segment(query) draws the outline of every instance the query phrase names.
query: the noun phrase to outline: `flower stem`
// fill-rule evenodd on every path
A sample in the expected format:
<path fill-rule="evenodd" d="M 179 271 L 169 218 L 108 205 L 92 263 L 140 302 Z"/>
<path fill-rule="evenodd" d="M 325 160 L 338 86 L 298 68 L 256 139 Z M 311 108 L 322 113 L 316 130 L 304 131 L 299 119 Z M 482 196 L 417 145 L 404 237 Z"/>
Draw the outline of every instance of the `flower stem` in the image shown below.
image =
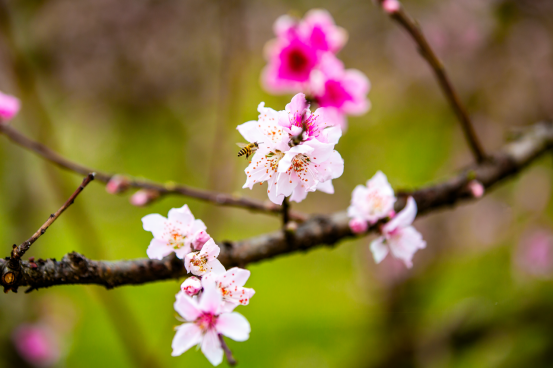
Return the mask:
<path fill-rule="evenodd" d="M 220 333 L 218 336 L 222 349 L 223 349 L 228 362 L 230 366 L 236 366 L 237 364 L 237 362 L 233 356 L 233 355 L 230 349 L 226 344 L 222 335 Z"/>

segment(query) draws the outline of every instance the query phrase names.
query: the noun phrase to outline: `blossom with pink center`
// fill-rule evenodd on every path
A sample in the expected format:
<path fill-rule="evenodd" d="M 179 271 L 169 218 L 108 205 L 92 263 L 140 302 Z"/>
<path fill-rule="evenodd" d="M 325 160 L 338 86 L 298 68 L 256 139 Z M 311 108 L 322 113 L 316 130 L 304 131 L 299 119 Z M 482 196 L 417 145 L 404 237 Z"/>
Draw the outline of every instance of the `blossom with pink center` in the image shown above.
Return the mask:
<path fill-rule="evenodd" d="M 39 367 L 46 367 L 53 366 L 59 359 L 61 355 L 61 349 L 57 338 L 54 331 L 44 325 L 38 324 L 33 325 L 27 324 L 17 328 L 13 335 L 14 344 L 19 355 L 32 365 Z"/>
<path fill-rule="evenodd" d="M 305 40 L 314 48 L 321 51 L 327 51 L 332 53 L 336 53 L 344 46 L 347 41 L 348 37 L 347 31 L 341 27 L 336 26 L 332 17 L 328 11 L 321 9 L 312 9 L 306 13 L 302 21 L 300 21 L 297 27 L 297 31 L 298 35 L 301 39 Z"/>
<path fill-rule="evenodd" d="M 172 342 L 172 356 L 178 356 L 194 346 L 199 345 L 201 350 L 212 365 L 217 366 L 223 361 L 223 351 L 218 335 L 223 335 L 240 342 L 248 339 L 251 330 L 249 322 L 240 314 L 235 312 L 222 312 L 222 305 L 223 298 L 219 289 L 213 283 L 209 283 L 204 286 L 204 290 L 199 299 L 192 298 L 181 291 L 177 294 L 174 308 L 185 321 L 185 323 L 177 327 L 175 336 Z"/>
<path fill-rule="evenodd" d="M 198 294 L 201 290 L 202 288 L 202 284 L 200 279 L 194 276 L 191 276 L 184 281 L 181 286 L 181 291 L 182 291 L 189 296 L 193 296 Z"/>
<path fill-rule="evenodd" d="M 266 56 L 268 60 L 268 64 L 262 72 L 261 79 L 262 84 L 267 91 L 274 93 L 282 93 L 302 91 L 307 88 L 310 78 L 311 73 L 314 69 L 319 61 L 319 56 L 315 48 L 297 38 L 290 41 L 281 39 L 273 40 L 266 45 Z"/>
<path fill-rule="evenodd" d="M 355 219 L 362 219 L 367 222 L 374 223 L 380 219 L 387 217 L 393 210 L 394 204 L 396 200 L 393 189 L 388 182 L 386 175 L 379 170 L 367 183 L 366 187 L 362 185 L 358 185 L 354 190 L 352 194 L 351 204 L 348 208 L 348 216 Z"/>
<path fill-rule="evenodd" d="M 273 109 L 264 107 L 264 103 L 263 102 L 258 105 L 258 112 L 260 113 L 257 121 L 250 121 L 237 126 L 237 130 L 249 143 L 258 142 L 260 149 L 265 148 L 273 152 L 280 151 L 285 151 L 289 149 L 288 143 L 291 138 L 285 128 L 279 124 L 280 113 Z"/>
<path fill-rule="evenodd" d="M 202 285 L 209 283 L 215 283 L 222 294 L 223 304 L 222 311 L 231 312 L 237 305 L 248 305 L 251 298 L 255 293 L 254 289 L 243 287 L 250 275 L 250 271 L 245 269 L 234 267 L 219 275 L 212 273 L 207 274 L 202 277 Z"/>
<path fill-rule="evenodd" d="M 12 119 L 19 112 L 20 108 L 20 101 L 16 97 L 9 95 L 0 92 L 0 121 L 7 121 Z"/>
<path fill-rule="evenodd" d="M 341 129 L 337 127 L 341 124 L 332 120 L 335 118 L 332 114 L 327 114 L 327 109 L 323 108 L 319 108 L 313 114 L 309 108 L 309 104 L 306 99 L 305 94 L 299 93 L 292 98 L 290 103 L 286 105 L 285 110 L 279 112 L 279 125 L 284 126 L 291 137 L 297 136 L 304 130 L 302 138 L 305 141 L 314 138 L 316 138 L 323 142 L 329 142 L 329 136 L 332 143 L 336 144 L 341 136 Z M 328 131 L 331 127 L 333 131 Z"/>
<path fill-rule="evenodd" d="M 367 97 L 370 87 L 370 83 L 367 77 L 360 71 L 353 69 L 344 69 L 343 63 L 331 54 L 325 54 L 321 60 L 320 66 L 312 73 L 310 87 L 315 100 L 321 107 L 333 110 L 335 115 L 361 115 L 367 112 L 370 108 L 370 103 Z"/>
<path fill-rule="evenodd" d="M 339 153 L 334 148 L 334 143 L 322 143 L 315 138 L 299 145 L 293 147 L 285 153 L 279 163 L 278 170 L 278 176 L 275 182 L 274 188 L 278 196 L 290 197 L 290 201 L 300 202 L 304 200 L 308 192 L 313 192 L 318 189 L 324 192 L 331 193 L 334 191 L 331 183 L 324 184 L 343 175 L 344 166 L 344 162 Z"/>
<path fill-rule="evenodd" d="M 385 258 L 390 251 L 395 258 L 401 259 L 408 268 L 412 268 L 412 258 L 418 249 L 422 249 L 426 247 L 426 243 L 422 238 L 421 234 L 411 225 L 416 216 L 417 208 L 415 200 L 409 196 L 406 207 L 401 211 L 391 220 L 381 228 L 382 236 L 376 239 L 371 243 L 370 248 L 376 263 L 380 263 Z"/>
<path fill-rule="evenodd" d="M 351 230 L 354 234 L 358 234 L 365 233 L 368 229 L 368 223 L 366 220 L 358 218 L 354 218 L 350 220 L 349 225 L 349 226 Z"/>
<path fill-rule="evenodd" d="M 200 251 L 191 252 L 186 255 L 185 260 L 185 265 L 187 272 L 199 276 L 209 273 L 221 274 L 225 273 L 225 268 L 217 258 L 220 252 L 219 246 L 215 244 L 214 240 L 210 239 L 205 243 Z"/>
<path fill-rule="evenodd" d="M 159 214 L 151 214 L 142 218 L 143 228 L 147 231 L 153 232 L 153 238 L 147 250 L 148 257 L 152 259 L 160 259 L 174 252 L 178 258 L 182 259 L 193 250 L 192 246 L 198 242 L 198 238 L 205 238 L 206 227 L 203 221 L 195 219 L 187 205 L 185 205 L 181 208 L 174 208 L 169 211 L 167 219 Z"/>

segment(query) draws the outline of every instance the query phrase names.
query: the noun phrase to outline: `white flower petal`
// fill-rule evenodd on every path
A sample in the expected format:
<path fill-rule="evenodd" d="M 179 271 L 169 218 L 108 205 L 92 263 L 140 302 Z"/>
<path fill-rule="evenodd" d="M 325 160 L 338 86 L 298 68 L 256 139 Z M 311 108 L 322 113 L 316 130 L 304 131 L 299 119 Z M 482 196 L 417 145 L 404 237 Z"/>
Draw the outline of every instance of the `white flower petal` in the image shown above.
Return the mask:
<path fill-rule="evenodd" d="M 165 223 L 168 220 L 160 214 L 150 214 L 142 217 L 143 226 L 144 230 L 152 232 L 154 238 L 161 239 L 163 234 Z"/>
<path fill-rule="evenodd" d="M 239 342 L 247 340 L 249 336 L 251 329 L 249 322 L 239 313 L 234 312 L 232 313 L 225 313 L 220 315 L 217 321 L 216 326 L 217 331 L 222 334 L 234 340 Z"/>
<path fill-rule="evenodd" d="M 384 224 L 383 230 L 385 233 L 394 231 L 395 229 L 407 227 L 407 226 L 411 225 L 415 218 L 417 213 L 417 206 L 415 200 L 411 197 L 407 198 L 407 203 L 404 209 L 403 209 L 391 220 L 385 225 Z"/>
<path fill-rule="evenodd" d="M 222 295 L 220 291 L 214 283 L 206 283 L 204 286 L 204 290 L 200 299 L 199 306 L 200 310 L 204 312 L 208 312 L 213 314 L 217 314 L 222 301 Z"/>
<path fill-rule="evenodd" d="M 405 227 L 397 234 L 392 236 L 388 241 L 390 249 L 394 257 L 402 260 L 408 268 L 412 268 L 412 259 L 417 250 L 426 247 L 426 242 L 422 239 L 422 235 L 412 226 Z"/>
<path fill-rule="evenodd" d="M 223 351 L 216 331 L 210 328 L 205 334 L 202 341 L 201 350 L 212 365 L 217 366 L 222 362 L 223 356 Z"/>
<path fill-rule="evenodd" d="M 196 345 L 202 341 L 202 331 L 196 324 L 192 323 L 187 323 L 179 326 L 172 342 L 172 356 L 178 356 L 185 352 L 192 347 Z"/>
<path fill-rule="evenodd" d="M 168 245 L 166 241 L 160 240 L 155 238 L 151 240 L 151 241 L 149 246 L 147 250 L 147 254 L 150 259 L 156 259 L 160 260 L 164 257 L 172 253 L 175 250 L 170 246 Z"/>
<path fill-rule="evenodd" d="M 176 296 L 176 301 L 174 304 L 174 309 L 186 320 L 190 322 L 196 320 L 200 316 L 202 312 L 196 300 L 186 295 L 184 292 L 180 291 Z"/>
<path fill-rule="evenodd" d="M 370 247 L 370 249 L 373 254 L 374 259 L 377 264 L 381 262 L 387 255 L 389 251 L 388 247 L 385 243 L 385 238 L 381 236 L 371 242 Z"/>

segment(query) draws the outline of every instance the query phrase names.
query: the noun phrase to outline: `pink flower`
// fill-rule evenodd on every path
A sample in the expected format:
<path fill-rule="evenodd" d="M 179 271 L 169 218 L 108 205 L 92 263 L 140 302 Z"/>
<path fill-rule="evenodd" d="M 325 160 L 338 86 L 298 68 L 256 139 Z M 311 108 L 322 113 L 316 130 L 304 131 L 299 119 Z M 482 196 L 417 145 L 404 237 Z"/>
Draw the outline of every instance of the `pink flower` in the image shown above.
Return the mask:
<path fill-rule="evenodd" d="M 266 45 L 266 55 L 268 60 L 268 64 L 263 71 L 261 76 L 262 84 L 267 91 L 274 93 L 280 93 L 295 92 L 305 90 L 309 81 L 311 73 L 317 64 L 318 60 L 317 50 L 299 39 L 296 38 L 291 41 L 276 39 Z"/>
<path fill-rule="evenodd" d="M 146 231 L 151 231 L 154 237 L 147 250 L 148 257 L 152 259 L 161 259 L 175 251 L 177 258 L 183 259 L 186 255 L 192 251 L 192 245 L 198 242 L 197 239 L 201 237 L 203 239 L 206 228 L 205 224 L 200 220 L 196 220 L 186 204 L 181 208 L 174 208 L 169 211 L 168 219 L 158 214 L 151 214 L 142 218 L 143 226 Z"/>
<path fill-rule="evenodd" d="M 368 229 L 368 223 L 366 220 L 358 218 L 354 218 L 350 220 L 349 225 L 349 226 L 351 230 L 354 234 L 358 234 L 365 233 Z"/>
<path fill-rule="evenodd" d="M 382 2 L 382 6 L 385 12 L 387 13 L 392 14 L 400 10 L 401 6 L 400 2 L 397 0 L 383 0 Z"/>
<path fill-rule="evenodd" d="M 61 351 L 59 343 L 54 331 L 43 325 L 38 324 L 34 325 L 23 325 L 17 328 L 13 336 L 14 343 L 19 355 L 31 364 L 38 367 L 44 367 L 53 366 L 59 359 L 61 355 Z"/>
<path fill-rule="evenodd" d="M 367 182 L 367 186 L 359 185 L 353 190 L 351 204 L 348 208 L 348 216 L 352 218 L 362 219 L 368 222 L 373 223 L 390 215 L 393 210 L 394 204 L 396 200 L 393 189 L 388 182 L 386 176 L 380 170 Z"/>
<path fill-rule="evenodd" d="M 148 205 L 150 203 L 155 200 L 159 197 L 159 193 L 157 191 L 151 190 L 139 190 L 132 195 L 130 199 L 130 203 L 135 206 L 139 206 L 139 207 Z"/>
<path fill-rule="evenodd" d="M 243 287 L 250 275 L 250 271 L 245 269 L 235 267 L 228 270 L 223 274 L 218 275 L 213 273 L 205 274 L 202 278 L 202 285 L 206 286 L 206 283 L 215 283 L 222 294 L 223 304 L 222 311 L 229 312 L 239 305 L 248 305 L 251 298 L 255 293 L 254 289 Z"/>
<path fill-rule="evenodd" d="M 0 91 L 0 121 L 6 121 L 10 120 L 19 112 L 20 108 L 20 100 L 15 97 L 10 95 L 4 94 Z"/>
<path fill-rule="evenodd" d="M 317 70 L 312 73 L 310 86 L 315 99 L 321 107 L 335 109 L 337 113 L 352 115 L 361 115 L 367 112 L 370 108 L 370 103 L 367 97 L 370 87 L 370 83 L 367 77 L 360 71 L 353 69 L 345 70 L 342 62 L 331 54 L 326 54 L 322 57 L 320 65 Z"/>
<path fill-rule="evenodd" d="M 265 108 L 263 102 L 258 105 L 259 116 L 257 121 L 250 121 L 238 126 L 237 129 L 242 136 L 249 142 L 251 143 L 255 142 L 260 143 L 260 149 L 265 148 L 273 152 L 280 151 L 285 151 L 289 149 L 288 143 L 290 139 L 290 136 L 283 126 L 279 125 L 279 121 L 280 113 L 270 108 Z"/>
<path fill-rule="evenodd" d="M 471 193 L 475 198 L 479 198 L 483 196 L 485 189 L 481 182 L 477 180 L 473 180 L 468 183 L 468 187 Z"/>
<path fill-rule="evenodd" d="M 130 188 L 130 183 L 129 179 L 124 176 L 118 175 L 114 175 L 109 181 L 106 186 L 106 191 L 111 194 L 118 194 L 123 192 Z M 145 201 L 141 200 L 137 202 L 143 202 Z"/>
<path fill-rule="evenodd" d="M 195 345 L 200 345 L 201 350 L 212 365 L 217 366 L 222 362 L 223 352 L 219 339 L 219 335 L 224 335 L 236 341 L 244 341 L 248 339 L 251 330 L 249 322 L 241 314 L 234 312 L 230 313 L 222 311 L 222 296 L 220 290 L 212 283 L 204 285 L 204 291 L 198 301 L 182 292 L 177 293 L 174 309 L 184 318 L 185 323 L 177 327 L 177 331 L 172 343 L 172 356 L 178 356 Z"/>
<path fill-rule="evenodd" d="M 329 193 L 333 192 L 332 186 L 325 186 L 323 183 L 339 177 L 343 174 L 344 166 L 344 162 L 339 153 L 333 149 L 335 143 L 322 143 L 316 139 L 312 139 L 287 151 L 279 162 L 277 179 L 274 184 L 274 189 L 278 196 L 290 196 L 290 201 L 301 202 L 306 197 L 308 192 L 313 192 L 319 189 Z"/>
<path fill-rule="evenodd" d="M 193 296 L 198 294 L 201 290 L 202 288 L 202 284 L 200 279 L 194 276 L 191 276 L 184 281 L 181 286 L 181 291 L 182 291 L 189 296 Z"/>
<path fill-rule="evenodd" d="M 303 20 L 298 25 L 298 35 L 301 39 L 305 40 L 314 48 L 321 51 L 328 51 L 336 54 L 345 44 L 348 38 L 348 34 L 343 28 L 336 26 L 332 17 L 328 11 L 321 9 L 312 9 L 306 13 Z"/>
<path fill-rule="evenodd" d="M 327 113 L 327 109 L 319 108 L 313 113 L 309 110 L 309 105 L 303 93 L 298 93 L 292 99 L 290 103 L 286 105 L 285 111 L 279 111 L 279 125 L 285 128 L 291 138 L 300 134 L 304 128 L 303 140 L 308 140 L 313 138 L 317 138 L 323 142 L 331 142 L 335 145 L 341 136 L 341 130 L 338 123 L 332 120 L 336 117 Z M 332 128 L 334 125 L 338 127 Z"/>
<path fill-rule="evenodd" d="M 185 260 L 185 266 L 188 273 L 191 273 L 197 276 L 201 276 L 207 273 L 211 273 L 222 274 L 226 272 L 224 267 L 217 258 L 220 252 L 220 248 L 215 243 L 213 239 L 211 239 L 205 243 L 200 251 L 191 252 L 186 255 Z"/>
<path fill-rule="evenodd" d="M 417 208 L 415 200 L 409 196 L 406 207 L 401 211 L 390 221 L 382 227 L 382 236 L 374 240 L 370 246 L 374 258 L 376 263 L 380 263 L 387 255 L 390 250 L 393 256 L 403 261 L 408 268 L 412 268 L 412 259 L 415 253 L 418 249 L 422 249 L 426 247 L 426 243 L 418 231 L 411 225 L 416 216 Z"/>
<path fill-rule="evenodd" d="M 203 246 L 211 237 L 207 234 L 205 230 L 200 230 L 193 236 L 193 240 L 194 240 L 192 244 L 193 250 L 197 251 L 201 250 Z"/>
<path fill-rule="evenodd" d="M 525 232 L 519 243 L 518 249 L 515 255 L 515 262 L 519 269 L 528 274 L 540 278 L 549 279 L 553 277 L 553 235 L 550 230 L 542 229 L 529 232 Z"/>

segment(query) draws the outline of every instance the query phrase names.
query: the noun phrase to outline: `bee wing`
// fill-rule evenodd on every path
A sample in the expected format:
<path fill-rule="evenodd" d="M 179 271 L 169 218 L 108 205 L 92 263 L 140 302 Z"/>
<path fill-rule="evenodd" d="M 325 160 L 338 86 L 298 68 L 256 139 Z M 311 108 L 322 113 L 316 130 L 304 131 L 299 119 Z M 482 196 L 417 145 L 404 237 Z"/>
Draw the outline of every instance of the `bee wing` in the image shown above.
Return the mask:
<path fill-rule="evenodd" d="M 241 148 L 247 147 L 249 145 L 247 144 L 241 143 L 237 143 L 235 144 Z"/>

